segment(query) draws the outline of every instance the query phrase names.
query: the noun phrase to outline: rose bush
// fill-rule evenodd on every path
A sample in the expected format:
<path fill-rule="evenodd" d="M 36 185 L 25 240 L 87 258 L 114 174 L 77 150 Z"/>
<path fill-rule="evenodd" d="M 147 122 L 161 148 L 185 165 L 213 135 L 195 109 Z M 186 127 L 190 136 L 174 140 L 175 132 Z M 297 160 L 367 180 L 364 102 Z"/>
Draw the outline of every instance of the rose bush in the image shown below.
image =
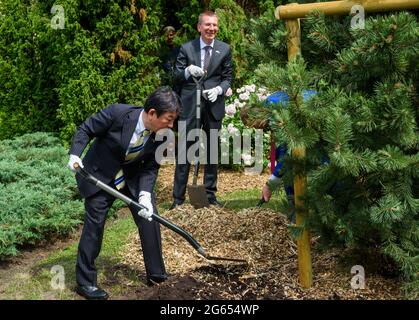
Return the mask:
<path fill-rule="evenodd" d="M 242 120 L 241 115 L 241 109 L 254 106 L 262 106 L 269 94 L 267 90 L 262 87 L 258 88 L 255 84 L 249 84 L 234 90 L 229 89 L 226 94 L 227 97 L 225 109 L 226 115 L 223 120 L 221 139 L 221 144 L 226 145 L 230 139 L 229 154 L 227 155 L 225 149 L 222 155 L 223 157 L 229 156 L 229 164 L 222 164 L 227 167 L 238 170 L 244 169 L 244 167 L 253 165 L 255 160 L 255 132 L 254 128 L 245 125 Z M 270 147 L 270 132 L 264 130 L 263 135 L 263 168 L 265 168 L 268 162 Z M 243 150 L 243 135 L 250 132 L 252 132 L 252 146 L 250 150 Z M 234 137 L 241 139 L 241 148 L 233 147 Z M 241 159 L 239 164 L 237 163 L 237 159 Z"/>

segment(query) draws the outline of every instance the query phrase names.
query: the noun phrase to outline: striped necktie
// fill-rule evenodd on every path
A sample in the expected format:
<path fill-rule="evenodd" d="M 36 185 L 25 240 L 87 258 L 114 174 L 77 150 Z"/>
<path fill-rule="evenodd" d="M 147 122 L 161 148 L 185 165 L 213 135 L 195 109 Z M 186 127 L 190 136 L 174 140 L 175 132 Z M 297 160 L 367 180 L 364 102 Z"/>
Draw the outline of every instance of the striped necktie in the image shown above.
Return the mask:
<path fill-rule="evenodd" d="M 134 144 L 129 147 L 127 153 L 125 157 L 125 161 L 128 161 L 133 159 L 138 156 L 144 147 L 144 139 L 150 134 L 149 130 L 145 129 L 139 136 L 137 140 Z M 125 180 L 124 176 L 123 171 L 124 170 L 120 169 L 115 177 L 114 183 L 116 187 L 118 190 L 122 189 L 125 185 Z"/>

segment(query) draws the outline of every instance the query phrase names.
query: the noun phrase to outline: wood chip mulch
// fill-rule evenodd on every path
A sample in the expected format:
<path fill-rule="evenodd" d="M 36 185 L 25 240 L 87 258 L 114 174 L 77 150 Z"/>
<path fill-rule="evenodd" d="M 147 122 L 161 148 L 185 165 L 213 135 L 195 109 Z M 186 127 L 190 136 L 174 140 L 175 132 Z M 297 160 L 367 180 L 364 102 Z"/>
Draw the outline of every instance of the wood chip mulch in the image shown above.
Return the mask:
<path fill-rule="evenodd" d="M 330 299 L 343 299 L 404 299 L 400 288 L 401 284 L 397 278 L 385 278 L 381 275 L 373 274 L 366 268 L 365 273 L 365 289 L 352 289 L 350 284 L 353 276 L 350 272 L 352 265 L 344 266 L 339 262 L 342 252 L 338 250 L 323 252 L 312 249 L 313 281 L 312 288 L 302 290 L 298 281 L 297 252 L 296 244 L 290 237 L 287 227 L 288 221 L 282 214 L 268 209 L 245 209 L 238 212 L 213 207 L 196 210 L 186 204 L 171 211 L 161 212 L 163 216 L 187 231 L 200 243 L 208 255 L 233 258 L 245 259 L 247 263 L 209 261 L 202 257 L 180 236 L 162 226 L 163 253 L 167 271 L 172 275 L 170 280 L 151 288 L 139 292 L 137 298 L 142 299 Z M 133 233 L 129 242 L 121 251 L 124 263 L 144 274 L 144 265 L 137 233 Z M 316 247 L 314 238 L 312 248 Z"/>
<path fill-rule="evenodd" d="M 247 174 L 242 172 L 227 170 L 218 170 L 217 195 L 222 195 L 242 190 L 255 189 L 253 188 L 261 189 L 271 174 L 266 169 L 261 175 Z M 160 168 L 157 183 L 158 191 L 156 195 L 158 204 L 166 202 L 172 203 L 173 199 L 172 197 L 174 178 L 174 165 L 164 165 Z M 199 175 L 198 184 L 202 184 L 203 170 L 203 166 L 201 166 Z M 189 183 L 192 183 L 193 169 L 192 165 L 189 177 Z"/>

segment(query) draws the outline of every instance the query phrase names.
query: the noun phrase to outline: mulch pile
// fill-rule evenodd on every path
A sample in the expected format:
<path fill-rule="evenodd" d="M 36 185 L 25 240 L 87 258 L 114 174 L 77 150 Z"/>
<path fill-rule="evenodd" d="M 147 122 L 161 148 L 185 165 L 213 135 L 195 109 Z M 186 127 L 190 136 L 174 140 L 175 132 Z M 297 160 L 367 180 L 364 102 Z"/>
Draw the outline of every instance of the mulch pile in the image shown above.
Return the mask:
<path fill-rule="evenodd" d="M 249 174 L 242 172 L 227 170 L 219 170 L 217 184 L 217 195 L 221 195 L 238 191 L 253 189 L 261 189 L 271 174 L 267 171 L 266 171 L 259 175 Z M 157 199 L 157 203 L 161 204 L 165 202 L 171 203 L 173 200 L 172 196 L 174 179 L 174 165 L 164 165 L 160 168 L 157 180 L 158 193 L 156 193 Z M 204 167 L 201 165 L 198 184 L 202 184 L 202 179 Z M 189 179 L 190 184 L 192 180 L 194 166 L 191 165 Z"/>
<path fill-rule="evenodd" d="M 208 255 L 244 259 L 247 263 L 212 261 L 207 260 L 201 256 L 180 236 L 164 227 L 162 229 L 163 252 L 167 271 L 172 275 L 169 280 L 161 284 L 137 290 L 136 299 L 335 299 L 403 299 L 398 278 L 386 278 L 380 275 L 370 273 L 365 265 L 365 289 L 352 289 L 350 284 L 353 276 L 350 272 L 352 265 L 344 266 L 338 261 L 343 251 L 334 250 L 325 252 L 312 251 L 313 275 L 313 287 L 303 290 L 298 283 L 297 250 L 295 242 L 290 238 L 287 228 L 288 220 L 281 214 L 268 209 L 247 209 L 237 212 L 213 207 L 196 210 L 186 204 L 174 210 L 160 213 L 165 217 L 186 230 L 200 243 Z M 120 251 L 126 265 L 144 274 L 144 265 L 137 233 L 133 233 L 129 244 Z"/>

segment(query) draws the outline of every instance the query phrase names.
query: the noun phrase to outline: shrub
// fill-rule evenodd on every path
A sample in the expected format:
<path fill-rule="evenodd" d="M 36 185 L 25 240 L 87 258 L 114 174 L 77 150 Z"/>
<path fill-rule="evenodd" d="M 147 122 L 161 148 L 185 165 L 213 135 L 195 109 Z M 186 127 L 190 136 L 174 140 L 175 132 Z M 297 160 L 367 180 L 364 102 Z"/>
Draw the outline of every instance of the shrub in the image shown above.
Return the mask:
<path fill-rule="evenodd" d="M 66 167 L 68 156 L 66 151 L 56 136 L 46 133 L 36 133 L 21 136 L 12 140 L 3 140 L 0 144 L 0 153 L 3 157 L 0 161 L 0 260 L 12 255 L 16 255 L 19 247 L 30 244 L 34 245 L 45 239 L 57 236 L 62 236 L 67 234 L 82 222 L 84 207 L 77 190 L 74 177 Z"/>

